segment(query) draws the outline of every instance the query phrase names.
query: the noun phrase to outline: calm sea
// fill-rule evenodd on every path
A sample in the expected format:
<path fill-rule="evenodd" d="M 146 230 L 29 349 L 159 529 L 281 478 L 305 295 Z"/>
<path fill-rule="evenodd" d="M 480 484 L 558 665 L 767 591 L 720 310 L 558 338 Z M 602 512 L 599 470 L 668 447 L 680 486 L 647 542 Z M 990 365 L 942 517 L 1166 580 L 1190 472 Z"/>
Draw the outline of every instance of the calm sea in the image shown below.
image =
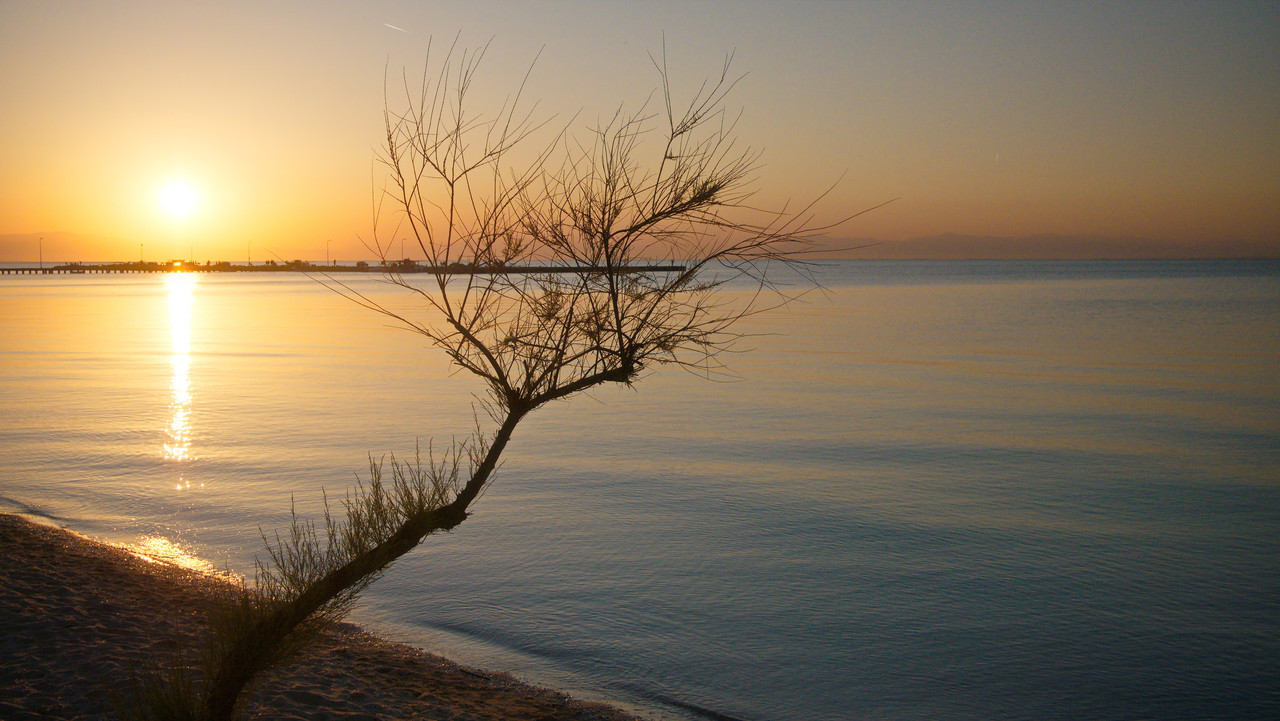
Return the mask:
<path fill-rule="evenodd" d="M 812 721 L 844 719 L 1272 719 L 1280 717 L 1280 264 L 1272 262 L 854 262 L 819 267 L 827 292 L 750 321 L 730 379 L 713 380 L 663 368 L 630 389 L 610 389 L 541 410 L 520 426 L 497 480 L 466 524 L 415 551 L 369 591 L 354 619 L 372 629 L 470 663 L 670 718 Z M 0 509 L 37 516 L 92 536 L 248 572 L 264 532 L 284 526 L 292 498 L 304 514 L 318 514 L 322 489 L 338 497 L 375 458 L 443 444 L 472 430 L 475 381 L 453 373 L 425 343 L 297 274 L 0 277 Z M 364 276 L 352 282 L 389 304 L 408 302 L 393 289 Z"/>

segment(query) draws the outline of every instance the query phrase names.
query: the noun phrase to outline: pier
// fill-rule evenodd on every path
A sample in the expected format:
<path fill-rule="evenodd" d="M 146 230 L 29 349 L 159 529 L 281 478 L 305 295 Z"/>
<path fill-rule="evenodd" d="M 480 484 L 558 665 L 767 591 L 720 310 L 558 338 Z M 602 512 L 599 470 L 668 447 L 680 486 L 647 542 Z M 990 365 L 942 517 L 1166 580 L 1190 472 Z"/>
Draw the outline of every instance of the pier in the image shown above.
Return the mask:
<path fill-rule="evenodd" d="M 96 266 L 73 267 L 69 266 L 56 266 L 48 268 L 24 268 L 0 267 L 0 275 L 52 275 L 106 273 L 136 273 L 175 272 L 167 268 L 149 269 L 127 269 L 107 268 Z M 192 272 L 196 269 L 185 269 L 181 272 Z"/>
<path fill-rule="evenodd" d="M 202 264 L 185 261 L 88 264 L 74 263 L 40 268 L 0 266 L 0 275 L 59 275 L 165 273 L 181 272 L 188 273 L 245 272 L 357 273 L 506 275 L 521 274 L 580 274 L 605 272 L 606 268 L 598 266 L 481 266 L 463 263 L 452 263 L 446 266 L 423 265 L 409 260 L 386 263 L 358 263 L 354 265 L 325 265 L 296 260 L 284 263 L 269 261 L 260 265 L 235 265 L 224 262 Z M 678 273 L 685 271 L 685 266 L 670 264 L 617 266 L 612 269 L 614 273 Z"/>

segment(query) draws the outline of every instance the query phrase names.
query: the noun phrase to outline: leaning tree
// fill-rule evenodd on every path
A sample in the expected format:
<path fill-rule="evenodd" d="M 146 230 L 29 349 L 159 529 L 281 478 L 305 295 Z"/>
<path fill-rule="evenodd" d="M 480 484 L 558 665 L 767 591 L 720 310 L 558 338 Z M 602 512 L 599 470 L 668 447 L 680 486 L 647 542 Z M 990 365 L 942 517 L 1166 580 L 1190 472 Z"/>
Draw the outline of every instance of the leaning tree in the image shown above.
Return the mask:
<path fill-rule="evenodd" d="M 260 564 L 255 589 L 241 593 L 220 620 L 206 676 L 192 704 L 192 717 L 229 720 L 252 680 L 323 623 L 340 617 L 361 590 L 430 534 L 460 525 L 487 484 L 522 418 L 546 404 L 607 384 L 632 384 L 648 369 L 670 364 L 708 374 L 720 371 L 721 354 L 739 338 L 734 324 L 787 298 L 772 276 L 781 267 L 796 268 L 811 236 L 829 227 L 815 225 L 810 208 L 765 210 L 751 204 L 760 154 L 735 139 L 737 115 L 726 111 L 726 99 L 736 84 L 728 62 L 683 103 L 676 102 L 663 56 L 653 58 L 658 87 L 640 107 L 620 110 L 583 132 L 556 130 L 524 107 L 522 83 L 495 114 L 475 114 L 467 101 L 484 53 L 450 50 L 438 64 L 429 60 L 420 82 L 404 79 L 385 106 L 385 143 L 379 156 L 387 182 L 378 192 L 374 240 L 391 282 L 418 300 L 421 314 L 395 310 L 333 277 L 323 279 L 332 289 L 418 333 L 486 386 L 481 405 L 493 426 L 423 462 L 392 463 L 393 479 L 384 485 L 381 465 L 372 465 L 370 481 L 348 496 L 342 520 L 327 515 L 321 530 L 296 518 L 289 534 L 269 545 L 270 563 Z M 398 262 L 390 254 L 397 235 L 411 237 L 426 259 L 425 267 Z"/>

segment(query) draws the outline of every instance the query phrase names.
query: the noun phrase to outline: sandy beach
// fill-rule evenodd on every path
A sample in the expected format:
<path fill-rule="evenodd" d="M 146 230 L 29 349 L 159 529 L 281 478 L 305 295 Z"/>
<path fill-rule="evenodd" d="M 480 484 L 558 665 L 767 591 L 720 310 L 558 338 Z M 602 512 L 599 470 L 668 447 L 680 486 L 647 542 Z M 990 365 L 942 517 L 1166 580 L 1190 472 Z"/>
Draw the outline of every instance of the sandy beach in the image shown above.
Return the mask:
<path fill-rule="evenodd" d="M 204 624 L 211 593 L 221 581 L 160 562 L 148 561 L 126 550 L 15 516 L 0 514 L 0 717 L 8 721 L 112 719 L 110 696 L 128 687 L 136 673 L 184 648 L 192 648 Z M 403 645 L 389 642 L 345 624 L 294 661 L 273 671 L 255 690 L 246 707 L 245 719 L 336 721 L 412 719 L 450 721 L 526 720 L 551 721 L 635 721 L 636 717 L 602 706 L 578 701 L 563 694 L 522 684 L 505 675 L 469 669 Z"/>

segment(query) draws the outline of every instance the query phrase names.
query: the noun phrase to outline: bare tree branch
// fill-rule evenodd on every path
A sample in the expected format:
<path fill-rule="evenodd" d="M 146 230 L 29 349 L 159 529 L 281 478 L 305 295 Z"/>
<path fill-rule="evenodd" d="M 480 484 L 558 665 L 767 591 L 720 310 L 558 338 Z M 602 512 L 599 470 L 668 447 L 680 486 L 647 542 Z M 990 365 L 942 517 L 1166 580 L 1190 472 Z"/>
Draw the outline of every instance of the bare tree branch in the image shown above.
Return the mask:
<path fill-rule="evenodd" d="M 779 269 L 805 274 L 801 256 L 811 249 L 813 235 L 834 227 L 814 224 L 816 200 L 797 211 L 760 209 L 751 205 L 761 154 L 736 142 L 737 114 L 726 112 L 726 101 L 741 78 L 731 74 L 732 57 L 683 104 L 674 98 L 665 52 L 652 59 L 659 88 L 633 111 L 623 107 L 581 136 L 550 127 L 523 104 L 529 73 L 493 115 L 473 113 L 467 102 L 487 48 L 459 50 L 456 39 L 438 64 L 429 55 L 419 82 L 401 76 L 402 96 L 393 100 L 384 76 L 384 146 L 377 157 L 386 177 L 374 199 L 374 247 L 388 270 L 386 279 L 422 304 L 424 317 L 389 308 L 351 285 L 323 275 L 328 288 L 418 334 L 487 386 L 486 407 L 498 429 L 455 446 L 441 459 L 396 468 L 392 489 L 383 486 L 375 463 L 370 483 L 347 498 L 344 523 L 326 516 L 324 536 L 296 519 L 289 535 L 269 544 L 271 565 L 260 567 L 258 593 L 245 595 L 237 627 L 219 646 L 198 717 L 231 719 L 244 688 L 305 630 L 346 610 L 354 596 L 427 536 L 459 525 L 491 479 L 519 421 L 537 408 L 608 383 L 632 384 L 644 369 L 666 363 L 708 375 L 722 367 L 722 358 L 741 337 L 738 322 L 795 297 L 775 280 Z M 397 235 L 408 232 L 426 260 L 426 272 L 390 255 Z"/>

